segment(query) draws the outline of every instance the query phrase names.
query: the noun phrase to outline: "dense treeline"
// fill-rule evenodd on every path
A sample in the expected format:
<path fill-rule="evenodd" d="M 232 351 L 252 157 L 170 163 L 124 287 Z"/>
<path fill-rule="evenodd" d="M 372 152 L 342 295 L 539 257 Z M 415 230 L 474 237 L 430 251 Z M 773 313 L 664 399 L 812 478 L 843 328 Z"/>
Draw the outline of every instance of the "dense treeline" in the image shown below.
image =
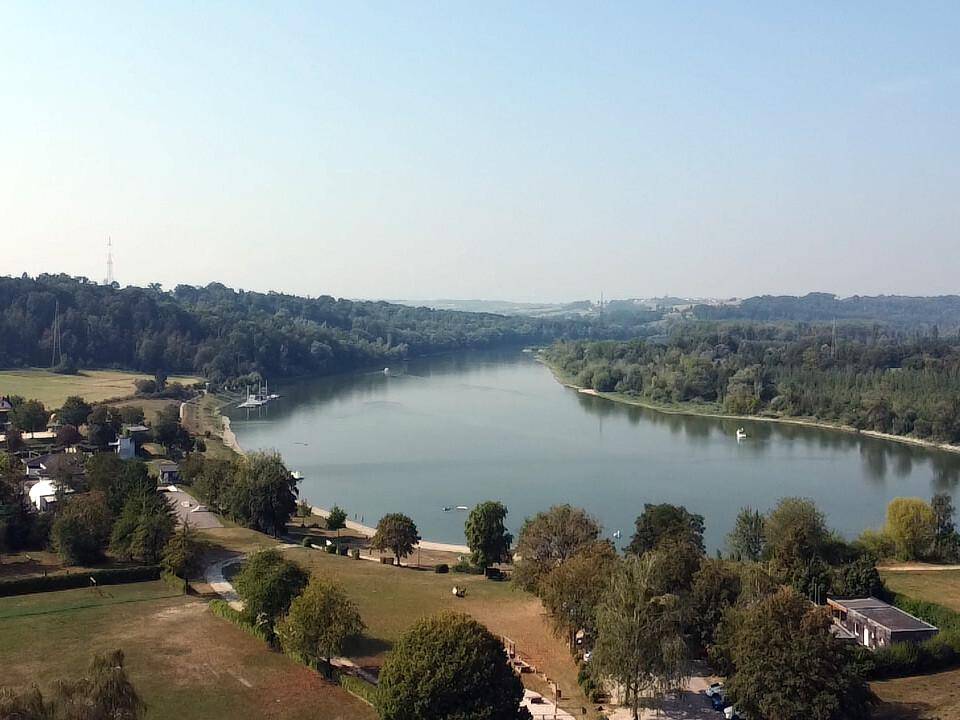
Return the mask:
<path fill-rule="evenodd" d="M 384 302 L 357 302 L 329 297 L 306 298 L 282 294 L 236 291 L 215 282 L 205 287 L 179 286 L 169 293 L 154 287 L 110 287 L 65 275 L 41 275 L 36 278 L 0 277 L 0 367 L 49 366 L 53 357 L 53 326 L 58 307 L 64 367 L 123 367 L 146 371 L 193 372 L 217 382 L 254 372 L 269 376 L 331 373 L 416 356 L 460 349 L 543 343 L 561 337 L 634 337 L 650 317 L 548 320 L 408 307 Z"/>
<path fill-rule="evenodd" d="M 693 315 L 700 320 L 730 320 L 812 322 L 831 322 L 835 320 L 880 321 L 897 327 L 906 328 L 939 326 L 942 331 L 956 331 L 960 325 L 960 296 L 955 295 L 932 297 L 880 296 L 857 296 L 841 299 L 829 293 L 810 293 L 802 297 L 765 295 L 746 299 L 739 303 L 715 306 L 699 305 L 693 309 Z"/>
<path fill-rule="evenodd" d="M 831 328 L 801 324 L 789 326 L 694 323 L 679 327 L 665 342 L 633 341 L 556 342 L 546 353 L 546 360 L 579 385 L 606 392 L 619 392 L 655 403 L 668 404 L 690 402 L 708 403 L 725 413 L 814 418 L 851 425 L 858 428 L 953 443 L 960 443 L 960 340 L 946 340 L 932 332 L 924 336 L 864 326 L 844 326 L 835 342 Z"/>

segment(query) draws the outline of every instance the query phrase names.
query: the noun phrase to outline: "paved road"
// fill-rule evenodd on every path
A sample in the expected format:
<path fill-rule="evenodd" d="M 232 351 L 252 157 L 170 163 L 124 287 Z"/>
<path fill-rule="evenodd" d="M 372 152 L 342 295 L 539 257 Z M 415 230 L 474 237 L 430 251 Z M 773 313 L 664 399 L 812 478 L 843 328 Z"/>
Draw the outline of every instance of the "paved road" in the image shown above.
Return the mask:
<path fill-rule="evenodd" d="M 196 529 L 206 529 L 223 527 L 219 518 L 213 513 L 209 511 L 194 511 L 199 505 L 197 500 L 182 490 L 170 491 L 165 492 L 169 503 L 176 513 L 179 525 L 187 520 Z"/>

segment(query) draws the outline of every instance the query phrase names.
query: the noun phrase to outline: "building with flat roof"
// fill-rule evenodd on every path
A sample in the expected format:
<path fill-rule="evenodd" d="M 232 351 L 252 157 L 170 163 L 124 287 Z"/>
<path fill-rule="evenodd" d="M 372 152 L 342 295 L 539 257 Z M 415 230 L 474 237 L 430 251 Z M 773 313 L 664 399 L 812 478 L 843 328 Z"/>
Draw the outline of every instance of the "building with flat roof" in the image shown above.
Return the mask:
<path fill-rule="evenodd" d="M 866 647 L 873 649 L 901 642 L 921 642 L 934 636 L 939 632 L 938 628 L 896 607 L 873 597 L 853 599 L 838 599 L 828 598 L 827 603 L 835 623 L 856 637 L 857 642 Z"/>

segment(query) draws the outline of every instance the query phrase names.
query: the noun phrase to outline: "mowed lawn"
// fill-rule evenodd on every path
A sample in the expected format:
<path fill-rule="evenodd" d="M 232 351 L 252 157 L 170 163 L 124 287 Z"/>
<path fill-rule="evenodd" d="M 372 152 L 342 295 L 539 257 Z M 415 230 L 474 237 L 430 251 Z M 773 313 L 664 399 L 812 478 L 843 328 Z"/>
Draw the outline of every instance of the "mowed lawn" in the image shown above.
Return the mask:
<path fill-rule="evenodd" d="M 918 570 L 916 571 L 882 571 L 883 580 L 889 589 L 916 599 L 928 601 L 942 605 L 960 613 L 960 570 Z"/>
<path fill-rule="evenodd" d="M 960 720 L 960 669 L 943 672 L 871 683 L 871 688 L 884 703 L 875 716 L 884 720 L 911 718 L 918 720 Z M 882 576 L 888 588 L 913 598 L 936 603 L 960 612 L 960 571 L 953 570 L 907 571 L 894 571 L 884 570 Z"/>
<path fill-rule="evenodd" d="M 84 370 L 76 375 L 62 375 L 40 369 L 0 370 L 0 395 L 19 395 L 27 399 L 39 399 L 49 408 L 60 407 L 67 396 L 78 395 L 91 402 L 132 395 L 135 391 L 134 384 L 135 379 L 149 378 L 148 374 L 109 370 Z M 192 377 L 170 377 L 167 382 L 180 382 L 184 384 L 192 384 L 200 379 Z"/>
<path fill-rule="evenodd" d="M 357 604 L 368 629 L 364 641 L 347 653 L 359 665 L 372 669 L 379 667 L 395 640 L 418 619 L 445 610 L 464 612 L 471 615 L 496 634 L 508 637 L 515 642 L 521 655 L 559 684 L 566 699 L 560 705 L 580 715 L 580 706 L 591 708 L 576 682 L 577 668 L 564 641 L 553 634 L 540 601 L 530 594 L 513 588 L 509 582 L 495 582 L 480 576 L 451 573 L 438 574 L 430 570 L 399 568 L 303 548 L 294 548 L 284 551 L 285 556 L 308 568 L 312 573 L 338 581 Z M 524 674 L 524 682 L 532 689 L 552 695 L 541 678 Z M 451 591 L 455 584 L 467 589 L 465 598 L 454 597 Z"/>
<path fill-rule="evenodd" d="M 313 718 L 320 720 L 373 720 L 377 717 L 369 706 L 279 653 L 226 620 L 213 616 L 203 601 L 178 594 L 162 582 L 103 587 L 101 595 L 89 588 L 0 599 L 0 666 L 4 669 L 2 681 L 8 686 L 23 688 L 38 681 L 43 689 L 59 677 L 76 677 L 89 663 L 93 654 L 119 648 L 125 652 L 128 673 L 147 705 L 147 718 L 154 720 L 232 720 L 270 718 L 279 720 Z"/>

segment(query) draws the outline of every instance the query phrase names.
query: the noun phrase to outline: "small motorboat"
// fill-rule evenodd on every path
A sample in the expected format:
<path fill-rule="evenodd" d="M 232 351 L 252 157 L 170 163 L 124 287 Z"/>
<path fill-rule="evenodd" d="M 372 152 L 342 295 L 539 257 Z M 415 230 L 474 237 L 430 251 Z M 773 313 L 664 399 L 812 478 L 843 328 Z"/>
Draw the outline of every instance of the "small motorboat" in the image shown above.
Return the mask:
<path fill-rule="evenodd" d="M 459 505 L 457 507 L 456 505 L 456 510 L 461 511 L 465 511 L 469 509 L 467 506 Z"/>
<path fill-rule="evenodd" d="M 448 506 L 444 506 L 442 509 L 443 512 L 448 512 L 452 510 L 452 508 Z"/>
<path fill-rule="evenodd" d="M 745 440 L 748 436 L 743 427 L 737 429 L 736 433 L 736 437 L 738 441 Z"/>

